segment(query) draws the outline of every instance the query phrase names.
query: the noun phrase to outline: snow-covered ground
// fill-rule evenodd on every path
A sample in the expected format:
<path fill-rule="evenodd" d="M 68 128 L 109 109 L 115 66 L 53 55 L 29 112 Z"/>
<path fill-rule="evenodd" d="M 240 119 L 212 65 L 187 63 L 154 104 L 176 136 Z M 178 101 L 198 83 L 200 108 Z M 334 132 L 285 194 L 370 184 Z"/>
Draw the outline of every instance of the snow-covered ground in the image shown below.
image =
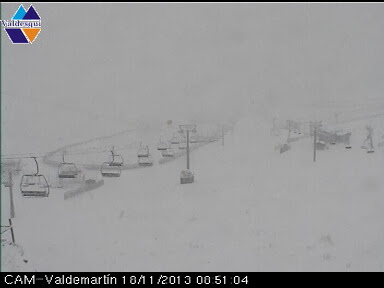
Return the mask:
<path fill-rule="evenodd" d="M 30 263 L 24 252 L 23 248 L 16 244 L 14 244 L 10 241 L 2 240 L 1 248 L 2 250 L 2 257 L 1 261 L 2 271 L 23 272 L 27 272 L 25 271 L 31 272 L 36 271 L 33 264 Z"/>
<path fill-rule="evenodd" d="M 279 139 L 270 134 L 271 123 L 251 115 L 238 122 L 233 132 L 226 135 L 224 147 L 220 141 L 201 147 L 191 154 L 191 167 L 195 174 L 195 183 L 188 185 L 179 185 L 179 174 L 185 165 L 185 156 L 161 166 L 125 171 L 119 179 L 105 179 L 105 186 L 64 201 L 61 193 L 53 193 L 48 199 L 26 199 L 15 193 L 16 216 L 14 220 L 16 240 L 29 254 L 37 271 L 276 271 L 384 271 L 384 225 L 383 221 L 384 185 L 382 174 L 384 170 L 384 149 L 379 147 L 373 155 L 360 148 L 359 139 L 364 139 L 364 127 L 361 122 L 349 127 L 355 127 L 353 149 L 348 150 L 338 144 L 325 151 L 318 151 L 316 164 L 312 162 L 312 138 L 306 137 L 292 144 L 292 150 L 283 154 L 276 153 L 274 146 Z"/>

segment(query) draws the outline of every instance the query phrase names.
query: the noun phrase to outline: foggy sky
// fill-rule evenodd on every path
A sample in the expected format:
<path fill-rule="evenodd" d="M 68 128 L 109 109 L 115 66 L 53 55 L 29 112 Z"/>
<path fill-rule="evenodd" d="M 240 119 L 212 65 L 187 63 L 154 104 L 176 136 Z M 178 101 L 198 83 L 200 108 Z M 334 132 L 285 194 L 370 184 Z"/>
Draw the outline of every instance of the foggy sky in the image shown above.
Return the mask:
<path fill-rule="evenodd" d="M 2 72 L 2 103 L 10 108 L 2 113 L 2 123 L 6 125 L 9 144 L 13 141 L 10 129 L 21 131 L 36 121 L 42 126 L 36 133 L 43 133 L 45 125 L 63 127 L 65 120 L 71 126 L 86 127 L 93 124 L 123 126 L 124 121 L 134 118 L 155 120 L 178 119 L 197 119 L 212 120 L 236 117 L 246 112 L 252 102 L 262 113 L 278 115 L 286 113 L 298 113 L 337 103 L 361 104 L 370 99 L 381 99 L 384 86 L 384 17 L 384 5 L 380 3 L 365 4 L 359 3 L 340 4 L 332 3 L 241 3 L 129 3 L 109 4 L 105 3 L 57 4 L 35 3 L 35 7 L 42 19 L 42 31 L 32 45 L 13 45 L 2 30 Z M 19 3 L 2 3 L 2 19 L 10 19 L 18 8 Z M 18 105 L 31 105 L 35 111 L 23 112 L 16 124 L 14 115 L 19 111 Z M 26 101 L 13 103 L 15 97 Z M 80 117 L 69 116 L 69 111 Z M 23 3 L 27 9 L 31 3 Z M 36 111 L 41 103 L 42 111 Z"/>

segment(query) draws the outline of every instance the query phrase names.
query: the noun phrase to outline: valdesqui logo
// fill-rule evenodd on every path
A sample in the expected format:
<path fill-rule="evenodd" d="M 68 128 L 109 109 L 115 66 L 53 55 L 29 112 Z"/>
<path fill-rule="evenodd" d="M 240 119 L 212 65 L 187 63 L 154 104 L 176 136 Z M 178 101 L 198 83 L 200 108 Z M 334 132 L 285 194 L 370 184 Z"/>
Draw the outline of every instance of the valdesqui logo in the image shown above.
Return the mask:
<path fill-rule="evenodd" d="M 21 4 L 18 9 L 10 21 L 6 20 L 1 20 L 3 26 L 5 30 L 13 44 L 26 44 L 33 43 L 39 33 L 41 29 L 41 19 L 34 7 L 31 4 L 27 11 L 24 8 Z"/>

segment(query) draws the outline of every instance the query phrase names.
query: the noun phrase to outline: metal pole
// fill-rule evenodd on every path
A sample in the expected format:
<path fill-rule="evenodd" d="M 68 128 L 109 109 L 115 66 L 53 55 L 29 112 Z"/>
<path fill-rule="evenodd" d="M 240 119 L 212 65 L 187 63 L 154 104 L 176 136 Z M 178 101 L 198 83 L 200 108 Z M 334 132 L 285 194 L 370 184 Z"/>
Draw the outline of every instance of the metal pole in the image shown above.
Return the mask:
<path fill-rule="evenodd" d="M 10 184 L 9 188 L 10 194 L 10 217 L 13 218 L 15 217 L 14 205 L 13 196 L 13 184 L 12 173 L 10 170 L 9 175 L 9 180 Z"/>
<path fill-rule="evenodd" d="M 189 148 L 189 132 L 187 129 L 187 169 L 188 171 L 190 166 L 189 151 L 190 153 Z"/>
<path fill-rule="evenodd" d="M 9 223 L 11 231 L 12 241 L 14 244 L 15 242 L 14 232 L 13 229 L 12 220 L 10 219 L 9 218 Z"/>

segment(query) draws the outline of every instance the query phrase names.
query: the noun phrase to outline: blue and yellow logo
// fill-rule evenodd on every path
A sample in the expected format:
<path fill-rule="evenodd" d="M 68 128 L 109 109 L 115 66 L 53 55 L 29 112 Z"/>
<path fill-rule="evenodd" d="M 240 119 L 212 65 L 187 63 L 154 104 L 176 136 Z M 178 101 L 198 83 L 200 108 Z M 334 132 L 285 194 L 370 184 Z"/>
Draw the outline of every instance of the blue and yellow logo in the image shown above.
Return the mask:
<path fill-rule="evenodd" d="M 24 8 L 21 4 L 18 9 L 10 21 L 6 20 L 1 21 L 4 28 L 9 37 L 13 44 L 26 44 L 33 43 L 37 36 L 41 30 L 41 19 L 34 7 L 31 4 L 27 11 Z"/>

